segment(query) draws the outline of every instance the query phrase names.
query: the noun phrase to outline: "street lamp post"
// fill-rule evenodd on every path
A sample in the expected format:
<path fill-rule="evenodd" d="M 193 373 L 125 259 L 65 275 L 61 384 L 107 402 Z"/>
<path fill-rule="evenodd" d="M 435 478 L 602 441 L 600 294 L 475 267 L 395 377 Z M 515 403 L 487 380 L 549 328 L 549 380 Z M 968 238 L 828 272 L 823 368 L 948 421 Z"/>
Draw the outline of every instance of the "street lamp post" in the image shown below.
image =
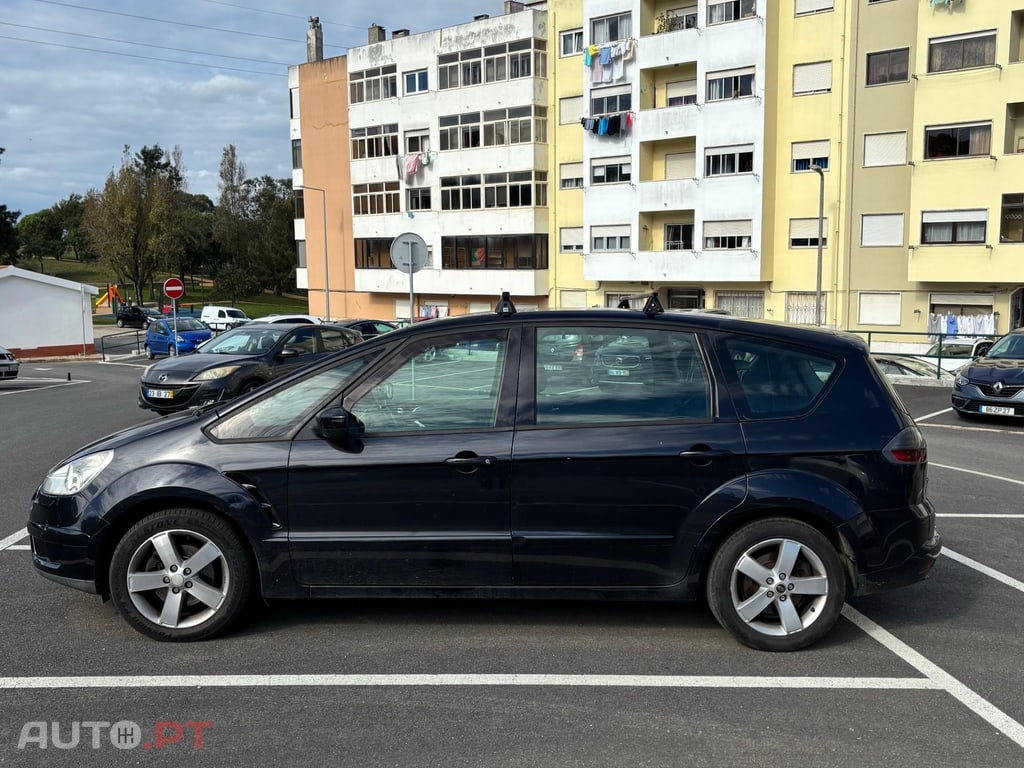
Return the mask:
<path fill-rule="evenodd" d="M 331 320 L 330 303 L 329 271 L 327 226 L 326 213 L 326 189 L 301 184 L 300 189 L 317 191 L 321 193 L 322 209 L 323 244 L 324 254 L 324 280 L 325 302 L 325 320 Z"/>
<path fill-rule="evenodd" d="M 822 309 L 822 270 L 824 227 L 824 177 L 823 168 L 813 163 L 809 168 L 819 175 L 819 202 L 818 225 L 817 256 L 816 286 L 815 301 L 815 325 L 819 327 L 822 323 L 821 319 Z"/>

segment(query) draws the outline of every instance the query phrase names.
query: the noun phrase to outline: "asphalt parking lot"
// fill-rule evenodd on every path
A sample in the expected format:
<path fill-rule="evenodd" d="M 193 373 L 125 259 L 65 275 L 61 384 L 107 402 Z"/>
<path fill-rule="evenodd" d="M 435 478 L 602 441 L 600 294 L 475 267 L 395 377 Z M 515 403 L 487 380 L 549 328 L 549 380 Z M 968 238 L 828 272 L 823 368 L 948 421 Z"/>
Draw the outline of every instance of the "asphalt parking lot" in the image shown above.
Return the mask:
<path fill-rule="evenodd" d="M 136 765 L 143 764 L 413 766 L 1024 766 L 1024 674 L 1019 663 L 1024 627 L 1024 567 L 1018 545 L 1023 527 L 1020 468 L 1024 425 L 1006 421 L 965 422 L 948 411 L 948 389 L 901 387 L 899 392 L 929 439 L 930 495 L 938 510 L 946 550 L 930 580 L 905 589 L 852 601 L 827 641 L 797 654 L 765 654 L 740 647 L 720 628 L 705 607 L 571 602 L 428 601 L 295 602 L 257 609 L 238 631 L 191 646 L 153 643 L 134 632 L 98 599 L 45 581 L 32 571 L 23 524 L 32 492 L 49 467 L 83 443 L 150 418 L 135 405 L 139 374 L 145 360 L 115 364 L 88 362 L 24 364 L 18 381 L 0 383 L 0 585 L 4 595 L 0 644 L 0 765 Z"/>

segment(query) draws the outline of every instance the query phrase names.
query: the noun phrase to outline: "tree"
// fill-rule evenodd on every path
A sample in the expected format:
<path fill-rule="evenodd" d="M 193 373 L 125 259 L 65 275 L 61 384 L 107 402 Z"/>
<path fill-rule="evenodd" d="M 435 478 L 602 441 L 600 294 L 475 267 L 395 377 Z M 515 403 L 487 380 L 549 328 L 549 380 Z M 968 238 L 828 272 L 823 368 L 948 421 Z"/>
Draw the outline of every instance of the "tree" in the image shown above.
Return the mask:
<path fill-rule="evenodd" d="M 17 225 L 18 237 L 20 242 L 19 255 L 25 258 L 34 258 L 39 261 L 40 272 L 44 272 L 43 258 L 48 257 L 57 257 L 63 251 L 63 231 L 57 218 L 51 209 L 45 209 L 21 218 Z"/>
<path fill-rule="evenodd" d="M 93 261 L 96 256 L 82 223 L 84 208 L 84 199 L 81 195 L 73 193 L 67 198 L 56 203 L 51 209 L 55 218 L 62 230 L 63 252 L 70 252 L 77 261 Z"/>
<path fill-rule="evenodd" d="M 249 208 L 248 215 L 252 224 L 253 236 L 251 251 L 253 270 L 263 288 L 273 290 L 277 296 L 295 285 L 296 251 L 294 232 L 294 195 L 290 180 L 276 180 L 266 175 L 260 178 L 248 180 L 246 186 Z"/>
<path fill-rule="evenodd" d="M 144 287 L 151 283 L 157 272 L 166 268 L 168 251 L 173 249 L 178 234 L 175 229 L 174 187 L 169 174 L 163 169 L 156 173 L 146 162 L 131 158 L 127 145 L 124 149 L 120 170 L 109 174 L 101 193 L 91 189 L 84 200 L 83 226 L 97 251 L 112 267 L 120 280 L 131 283 L 137 298 L 142 300 Z"/>
<path fill-rule="evenodd" d="M 222 262 L 215 271 L 215 287 L 217 293 L 228 298 L 233 302 L 257 289 L 258 283 L 251 269 L 249 254 L 251 238 L 251 227 L 247 215 L 248 203 L 245 182 L 245 165 L 238 159 L 235 145 L 229 145 L 223 150 L 220 168 L 220 192 L 214 218 L 213 236 L 221 254 Z"/>
<path fill-rule="evenodd" d="M 7 264 L 16 264 L 18 259 L 19 241 L 16 223 L 20 215 L 20 211 L 8 211 L 6 204 L 0 204 L 0 262 Z M 3 148 L 0 148 L 1 153 Z"/>

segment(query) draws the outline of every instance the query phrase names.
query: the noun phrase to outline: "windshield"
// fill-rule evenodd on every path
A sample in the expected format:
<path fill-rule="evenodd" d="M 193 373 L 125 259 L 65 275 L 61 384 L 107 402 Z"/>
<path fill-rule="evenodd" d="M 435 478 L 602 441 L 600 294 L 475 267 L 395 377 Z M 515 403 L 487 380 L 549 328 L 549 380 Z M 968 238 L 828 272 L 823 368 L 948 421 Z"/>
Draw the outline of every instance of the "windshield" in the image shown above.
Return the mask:
<path fill-rule="evenodd" d="M 268 352 L 289 329 L 285 327 L 278 328 L 250 329 L 243 327 L 220 335 L 203 344 L 197 351 L 208 354 L 256 355 Z"/>
<path fill-rule="evenodd" d="M 176 327 L 177 332 L 188 331 L 207 330 L 207 327 L 197 319 L 185 317 L 179 317 L 176 321 L 168 319 L 167 322 L 168 328 L 173 329 Z"/>
<path fill-rule="evenodd" d="M 1024 359 L 1024 334 L 1018 333 L 1006 335 L 995 342 L 985 356 L 989 358 L 1018 359 Z"/>

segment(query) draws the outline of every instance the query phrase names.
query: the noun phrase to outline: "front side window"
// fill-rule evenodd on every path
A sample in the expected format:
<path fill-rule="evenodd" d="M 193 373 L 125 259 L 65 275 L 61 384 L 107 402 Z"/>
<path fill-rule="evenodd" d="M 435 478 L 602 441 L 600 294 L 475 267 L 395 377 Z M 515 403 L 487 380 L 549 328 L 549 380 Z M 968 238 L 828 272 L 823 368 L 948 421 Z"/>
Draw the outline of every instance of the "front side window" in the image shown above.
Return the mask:
<path fill-rule="evenodd" d="M 932 159 L 973 156 L 986 156 L 990 155 L 992 127 L 990 122 L 983 124 L 943 126 L 925 129 L 925 159 Z"/>
<path fill-rule="evenodd" d="M 354 400 L 344 405 L 362 423 L 367 436 L 390 433 L 490 429 L 497 425 L 499 397 L 507 350 L 507 330 L 492 330 L 421 339 L 403 349 L 403 359 L 394 370 L 377 380 L 363 393 L 357 393 Z"/>
<path fill-rule="evenodd" d="M 929 73 L 945 72 L 978 67 L 991 66 L 995 65 L 996 36 L 995 31 L 932 39 L 929 43 L 929 52 L 928 69 Z"/>
<path fill-rule="evenodd" d="M 278 389 L 272 394 L 231 413 L 211 426 L 208 431 L 213 438 L 224 441 L 287 439 L 296 433 L 315 412 L 330 405 L 332 400 L 338 398 L 343 387 L 375 358 L 375 353 L 344 362 Z"/>
<path fill-rule="evenodd" d="M 549 326 L 537 328 L 535 344 L 535 376 L 537 395 L 537 426 L 563 426 L 644 421 L 687 420 L 707 420 L 711 414 L 711 394 L 710 379 L 694 334 L 687 332 L 638 328 Z"/>

